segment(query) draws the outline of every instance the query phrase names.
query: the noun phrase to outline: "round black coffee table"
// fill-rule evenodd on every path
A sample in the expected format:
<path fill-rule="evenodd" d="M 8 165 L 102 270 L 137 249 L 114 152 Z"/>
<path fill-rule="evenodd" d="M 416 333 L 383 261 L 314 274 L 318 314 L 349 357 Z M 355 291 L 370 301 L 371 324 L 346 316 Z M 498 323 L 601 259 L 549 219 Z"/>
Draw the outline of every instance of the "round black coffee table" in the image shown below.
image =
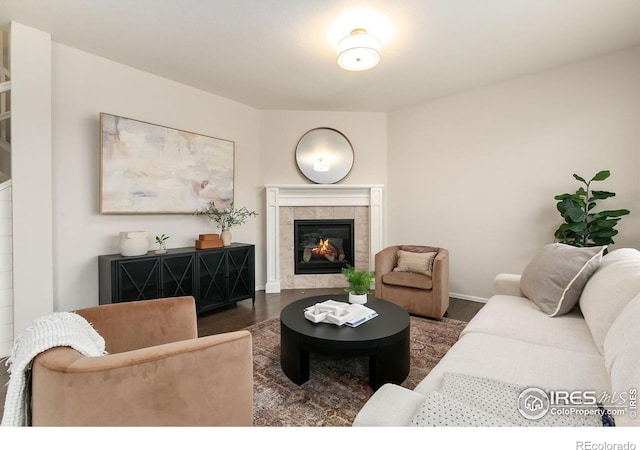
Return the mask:
<path fill-rule="evenodd" d="M 304 308 L 329 299 L 347 302 L 347 295 L 325 295 L 305 298 L 292 303 L 283 309 L 280 316 L 281 330 L 281 366 L 286 376 L 299 386 L 309 379 L 310 373 L 309 354 L 316 353 L 340 357 L 357 356 L 369 356 L 369 384 L 374 391 L 386 383 L 401 384 L 408 375 L 410 366 L 410 325 L 409 314 L 401 308 L 391 303 L 369 295 L 366 306 L 376 311 L 378 316 L 354 328 L 345 325 L 339 326 L 326 323 L 313 323 L 304 317 Z"/>

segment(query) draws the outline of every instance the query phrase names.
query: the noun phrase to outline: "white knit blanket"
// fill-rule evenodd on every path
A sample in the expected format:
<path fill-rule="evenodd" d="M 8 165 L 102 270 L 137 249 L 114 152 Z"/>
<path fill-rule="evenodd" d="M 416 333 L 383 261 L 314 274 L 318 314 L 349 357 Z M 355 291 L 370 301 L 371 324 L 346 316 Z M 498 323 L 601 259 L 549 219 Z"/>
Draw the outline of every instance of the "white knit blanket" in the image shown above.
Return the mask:
<path fill-rule="evenodd" d="M 27 390 L 27 372 L 30 371 L 33 359 L 40 353 L 53 347 L 66 346 L 73 348 L 84 356 L 100 356 L 105 354 L 105 341 L 83 317 L 77 314 L 69 312 L 57 312 L 37 319 L 17 336 L 10 356 L 6 363 L 9 367 L 8 371 L 10 375 L 1 426 L 29 426 L 29 419 L 26 406 L 30 401 Z"/>

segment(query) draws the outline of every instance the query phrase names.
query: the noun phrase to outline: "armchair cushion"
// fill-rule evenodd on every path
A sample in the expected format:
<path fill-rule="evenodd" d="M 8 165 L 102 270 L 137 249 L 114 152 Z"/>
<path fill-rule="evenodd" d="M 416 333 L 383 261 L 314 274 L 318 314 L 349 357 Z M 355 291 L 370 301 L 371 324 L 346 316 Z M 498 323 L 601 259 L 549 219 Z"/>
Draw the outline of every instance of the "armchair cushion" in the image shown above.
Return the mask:
<path fill-rule="evenodd" d="M 402 250 L 398 250 L 396 267 L 394 269 L 395 272 L 406 272 L 419 273 L 419 274 L 431 276 L 433 272 L 433 264 L 437 252 L 411 252 Z"/>
<path fill-rule="evenodd" d="M 431 276 L 408 272 L 391 272 L 386 274 L 382 275 L 381 279 L 384 284 L 427 290 L 433 289 L 433 280 Z"/>

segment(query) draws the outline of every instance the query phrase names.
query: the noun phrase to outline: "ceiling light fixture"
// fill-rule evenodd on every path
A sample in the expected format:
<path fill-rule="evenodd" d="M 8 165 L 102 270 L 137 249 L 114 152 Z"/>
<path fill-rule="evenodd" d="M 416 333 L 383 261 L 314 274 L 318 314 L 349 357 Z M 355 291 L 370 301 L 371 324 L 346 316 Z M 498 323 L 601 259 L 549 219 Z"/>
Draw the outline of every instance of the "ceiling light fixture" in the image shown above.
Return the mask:
<path fill-rule="evenodd" d="M 361 71 L 369 69 L 377 65 L 380 60 L 380 43 L 377 37 L 369 34 L 362 28 L 356 28 L 347 36 L 340 41 L 337 46 L 337 60 L 339 65 L 343 68 L 350 71 Z"/>

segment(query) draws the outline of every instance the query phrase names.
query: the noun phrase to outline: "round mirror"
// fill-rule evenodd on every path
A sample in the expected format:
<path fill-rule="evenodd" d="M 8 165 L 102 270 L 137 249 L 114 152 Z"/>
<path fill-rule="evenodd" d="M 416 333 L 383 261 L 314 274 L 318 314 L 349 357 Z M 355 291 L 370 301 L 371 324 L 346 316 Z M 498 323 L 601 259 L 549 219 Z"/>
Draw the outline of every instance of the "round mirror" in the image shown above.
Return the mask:
<path fill-rule="evenodd" d="M 337 130 L 329 128 L 316 128 L 305 133 L 299 141 L 296 148 L 296 162 L 299 169 L 305 177 L 316 183 L 323 184 L 335 183 L 345 178 L 352 168 L 354 156 L 351 144 L 347 138 Z"/>

